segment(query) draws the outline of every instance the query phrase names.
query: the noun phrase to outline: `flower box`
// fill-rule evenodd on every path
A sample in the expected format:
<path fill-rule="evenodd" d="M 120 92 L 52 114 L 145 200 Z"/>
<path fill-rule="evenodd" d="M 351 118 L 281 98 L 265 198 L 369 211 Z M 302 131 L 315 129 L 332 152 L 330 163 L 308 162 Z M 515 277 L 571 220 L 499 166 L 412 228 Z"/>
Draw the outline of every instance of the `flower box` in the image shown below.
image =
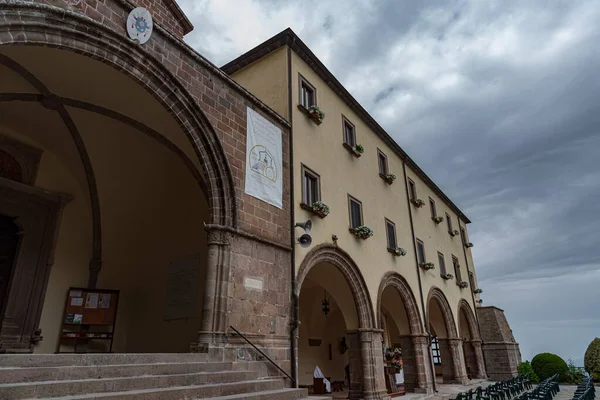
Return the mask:
<path fill-rule="evenodd" d="M 479 294 L 483 293 L 483 290 L 479 288 L 476 289 L 472 292 L 475 294 Z"/>
<path fill-rule="evenodd" d="M 320 125 L 323 121 L 325 117 L 325 115 L 323 111 L 317 106 L 312 106 L 307 109 L 307 108 L 302 105 L 298 105 L 298 109 L 306 115 L 314 122 L 318 125 Z"/>
<path fill-rule="evenodd" d="M 468 283 L 466 281 L 462 281 L 458 283 L 458 286 L 462 289 L 466 288 L 468 287 Z"/>
<path fill-rule="evenodd" d="M 424 206 L 425 206 L 426 202 L 421 199 L 417 199 L 415 200 L 411 200 L 412 203 L 415 207 L 420 208 Z"/>
<path fill-rule="evenodd" d="M 449 273 L 445 274 L 441 275 L 441 277 L 445 280 L 450 280 L 454 279 L 454 276 L 452 274 Z"/>
<path fill-rule="evenodd" d="M 441 224 L 439 223 L 443 222 L 444 218 L 440 216 L 435 216 L 437 217 L 432 217 L 432 220 L 437 224 Z"/>
<path fill-rule="evenodd" d="M 397 256 L 405 256 L 407 253 L 405 249 L 403 248 L 398 247 L 396 248 L 388 248 L 388 252 L 389 252 Z"/>
<path fill-rule="evenodd" d="M 348 143 L 343 143 L 344 148 L 350 152 L 353 155 L 358 158 L 364 153 L 364 147 L 361 145 L 357 145 L 353 147 L 347 144 Z"/>
<path fill-rule="evenodd" d="M 449 231 L 449 234 L 453 237 L 457 236 L 458 234 L 459 236 L 459 231 L 457 230 L 452 230 L 454 231 Z"/>
<path fill-rule="evenodd" d="M 421 263 L 420 266 L 425 271 L 434 269 L 435 267 L 434 263 L 428 262 L 424 263 Z"/>
<path fill-rule="evenodd" d="M 396 175 L 390 173 L 386 174 L 379 173 L 380 177 L 390 185 L 396 180 Z"/>
<path fill-rule="evenodd" d="M 361 227 L 354 228 L 350 228 L 349 231 L 358 238 L 365 240 L 372 236 L 373 236 L 373 232 L 369 227 L 365 226 L 359 226 Z"/>
<path fill-rule="evenodd" d="M 467 248 L 471 248 L 473 247 L 473 243 L 469 242 L 467 243 L 465 243 L 465 247 Z"/>
<path fill-rule="evenodd" d="M 320 217 L 320 218 L 324 218 L 328 215 L 330 211 L 328 206 L 324 203 L 320 201 L 317 201 L 312 203 L 312 205 L 304 204 L 306 203 L 301 203 L 301 208 L 306 210 Z"/>

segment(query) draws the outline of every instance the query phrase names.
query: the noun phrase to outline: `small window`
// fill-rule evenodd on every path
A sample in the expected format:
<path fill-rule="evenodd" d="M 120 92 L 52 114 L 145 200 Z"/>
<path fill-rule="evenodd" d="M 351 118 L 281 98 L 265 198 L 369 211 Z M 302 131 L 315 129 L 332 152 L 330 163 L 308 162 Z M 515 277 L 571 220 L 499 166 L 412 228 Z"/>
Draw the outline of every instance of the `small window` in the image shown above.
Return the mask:
<path fill-rule="evenodd" d="M 344 139 L 344 143 L 353 148 L 355 147 L 356 143 L 356 136 L 355 129 L 354 125 L 347 120 L 348 119 L 343 118 L 343 127 Z"/>
<path fill-rule="evenodd" d="M 422 241 L 417 239 L 417 251 L 418 263 L 421 264 L 425 263 L 426 261 L 425 255 L 424 244 Z"/>
<path fill-rule="evenodd" d="M 439 341 L 436 335 L 432 339 L 431 347 L 432 351 L 433 360 L 435 365 L 441 365 L 441 361 L 440 350 Z"/>
<path fill-rule="evenodd" d="M 379 171 L 380 175 L 384 175 L 388 174 L 388 162 L 387 157 L 384 153 L 379 150 L 378 151 Z"/>
<path fill-rule="evenodd" d="M 474 276 L 472 272 L 469 272 L 469 279 L 470 287 L 474 290 L 476 289 Z"/>
<path fill-rule="evenodd" d="M 300 75 L 300 104 L 308 109 L 312 106 L 316 105 L 316 91 L 314 87 Z"/>
<path fill-rule="evenodd" d="M 431 213 L 431 217 L 433 218 L 437 217 L 437 212 L 435 202 L 432 198 L 429 198 L 430 209 Z"/>
<path fill-rule="evenodd" d="M 452 258 L 455 274 L 455 280 L 458 286 L 462 280 L 460 266 L 458 260 L 455 256 L 452 256 Z"/>
<path fill-rule="evenodd" d="M 446 217 L 448 228 L 448 232 L 451 233 L 453 232 L 451 217 L 446 213 Z"/>
<path fill-rule="evenodd" d="M 446 275 L 447 274 L 444 257 L 443 254 L 438 252 L 438 258 L 440 270 L 440 274 L 442 275 Z"/>
<path fill-rule="evenodd" d="M 464 229 L 464 228 L 461 227 L 460 230 L 461 238 L 463 245 L 466 245 L 467 242 L 466 233 Z"/>
<path fill-rule="evenodd" d="M 349 201 L 350 227 L 353 228 L 357 228 L 363 225 L 362 210 L 362 206 L 361 202 L 350 196 L 348 197 Z"/>
<path fill-rule="evenodd" d="M 310 206 L 315 202 L 320 200 L 320 179 L 319 175 L 302 165 L 302 178 L 303 176 L 302 195 L 303 203 L 304 203 Z"/>
<path fill-rule="evenodd" d="M 396 249 L 397 247 L 396 231 L 395 224 L 389 220 L 385 219 L 387 236 L 387 247 L 390 249 Z"/>
<path fill-rule="evenodd" d="M 415 184 L 412 180 L 408 179 L 408 184 L 410 199 L 412 201 L 416 201 L 417 197 Z"/>

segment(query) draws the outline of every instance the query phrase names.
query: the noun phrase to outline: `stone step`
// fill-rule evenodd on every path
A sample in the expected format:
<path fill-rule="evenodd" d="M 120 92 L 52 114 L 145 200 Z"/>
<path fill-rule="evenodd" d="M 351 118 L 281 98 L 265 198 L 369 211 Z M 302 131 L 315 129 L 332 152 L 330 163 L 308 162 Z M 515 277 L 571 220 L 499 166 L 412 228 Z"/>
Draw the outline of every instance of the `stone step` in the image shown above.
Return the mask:
<path fill-rule="evenodd" d="M 77 366 L 35 367 L 26 367 L 0 368 L 0 384 L 5 383 L 17 383 L 41 381 L 50 381 L 84 379 L 115 378 L 118 377 L 129 377 L 147 375 L 170 375 L 190 373 L 207 372 L 232 371 L 233 367 L 232 362 L 212 363 L 196 362 L 198 363 L 172 363 L 136 364 Z M 240 367 L 236 367 L 235 371 L 243 372 L 247 371 Z"/>
<path fill-rule="evenodd" d="M 201 387 L 207 385 L 220 384 L 246 382 L 257 377 L 256 373 L 245 371 L 228 371 L 224 372 L 206 372 L 170 375 L 149 375 L 143 376 L 90 379 L 65 380 L 34 382 L 0 384 L 0 399 L 11 400 L 47 397 L 54 397 L 80 395 L 91 393 L 101 393 L 122 392 L 134 390 L 147 390 L 167 389 L 171 387 Z M 270 380 L 271 385 L 277 384 L 279 388 L 283 387 L 283 380 Z M 259 385 L 264 381 L 256 381 Z"/>
<path fill-rule="evenodd" d="M 201 353 L 167 353 L 163 354 L 159 353 L 132 353 L 126 354 L 112 353 L 110 354 L 12 354 L 0 355 L 0 368 L 19 367 L 41 367 L 74 366 L 111 365 L 126 364 L 176 363 L 199 362 L 207 362 L 207 354 Z"/>
<path fill-rule="evenodd" d="M 108 393 L 90 393 L 79 395 L 75 395 L 47 397 L 33 397 L 40 400 L 153 400 L 216 399 L 235 399 L 234 395 L 242 395 L 236 399 L 259 400 L 296 400 L 306 396 L 306 389 L 284 389 L 282 379 L 270 379 L 268 380 L 260 380 L 244 381 L 232 383 L 199 385 L 125 391 Z M 251 397 L 258 393 L 258 397 Z"/>
<path fill-rule="evenodd" d="M 281 390 L 264 391 L 260 392 L 237 394 L 233 395 L 199 399 L 196 400 L 317 400 L 322 399 L 327 400 L 331 400 L 331 397 L 321 398 L 307 397 L 307 389 L 279 389 Z"/>

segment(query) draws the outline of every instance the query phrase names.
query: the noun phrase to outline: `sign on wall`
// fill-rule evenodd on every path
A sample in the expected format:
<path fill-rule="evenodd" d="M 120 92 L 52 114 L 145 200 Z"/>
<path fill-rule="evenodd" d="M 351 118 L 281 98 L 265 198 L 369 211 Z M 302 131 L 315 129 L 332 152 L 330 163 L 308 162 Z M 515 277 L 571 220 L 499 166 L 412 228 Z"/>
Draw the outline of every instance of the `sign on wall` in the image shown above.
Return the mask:
<path fill-rule="evenodd" d="M 282 133 L 280 129 L 248 106 L 247 111 L 247 138 L 245 188 L 245 193 L 262 200 L 281 209 L 283 192 L 282 181 Z"/>
<path fill-rule="evenodd" d="M 192 256 L 170 262 L 167 269 L 165 306 L 163 320 L 166 321 L 195 318 L 197 313 L 196 307 L 198 292 L 198 277 L 201 266 L 201 255 L 192 255 Z"/>
<path fill-rule="evenodd" d="M 135 40 L 139 40 L 140 44 L 144 44 L 149 40 L 153 30 L 153 21 L 150 12 L 146 8 L 138 7 L 133 9 L 128 16 L 127 23 L 127 31 L 130 38 Z"/>

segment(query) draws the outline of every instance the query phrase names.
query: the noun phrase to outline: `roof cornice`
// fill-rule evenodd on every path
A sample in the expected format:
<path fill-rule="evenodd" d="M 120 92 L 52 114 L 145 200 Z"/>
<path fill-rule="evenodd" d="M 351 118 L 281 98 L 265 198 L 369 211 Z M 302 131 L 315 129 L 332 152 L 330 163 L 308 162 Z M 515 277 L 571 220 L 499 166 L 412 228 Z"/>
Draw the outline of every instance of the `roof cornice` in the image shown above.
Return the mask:
<path fill-rule="evenodd" d="M 289 28 L 288 28 L 221 67 L 224 72 L 231 75 L 262 58 L 286 44 L 358 115 L 363 122 L 381 138 L 431 189 L 466 223 L 471 222 L 468 218 L 448 197 L 384 129 L 376 121 L 345 88 L 300 38 Z"/>

